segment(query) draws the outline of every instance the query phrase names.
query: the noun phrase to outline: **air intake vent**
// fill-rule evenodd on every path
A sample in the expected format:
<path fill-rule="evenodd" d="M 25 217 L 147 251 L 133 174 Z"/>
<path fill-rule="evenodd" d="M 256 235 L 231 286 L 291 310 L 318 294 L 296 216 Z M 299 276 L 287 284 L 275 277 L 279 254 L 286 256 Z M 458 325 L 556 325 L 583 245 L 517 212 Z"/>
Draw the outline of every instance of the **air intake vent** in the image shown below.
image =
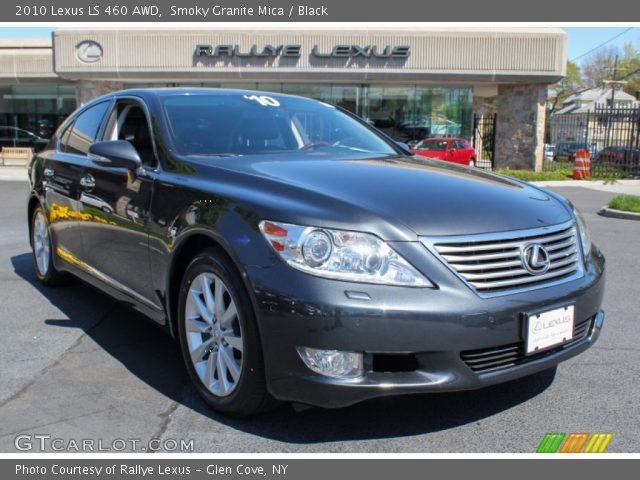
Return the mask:
<path fill-rule="evenodd" d="M 591 328 L 593 317 L 575 325 L 574 328 L 573 339 L 569 342 L 557 348 L 529 356 L 525 356 L 525 346 L 524 342 L 479 350 L 467 351 L 461 353 L 461 358 L 467 365 L 472 370 L 477 373 L 486 373 L 507 368 L 526 363 L 531 360 L 537 359 L 571 346 L 587 337 Z"/>

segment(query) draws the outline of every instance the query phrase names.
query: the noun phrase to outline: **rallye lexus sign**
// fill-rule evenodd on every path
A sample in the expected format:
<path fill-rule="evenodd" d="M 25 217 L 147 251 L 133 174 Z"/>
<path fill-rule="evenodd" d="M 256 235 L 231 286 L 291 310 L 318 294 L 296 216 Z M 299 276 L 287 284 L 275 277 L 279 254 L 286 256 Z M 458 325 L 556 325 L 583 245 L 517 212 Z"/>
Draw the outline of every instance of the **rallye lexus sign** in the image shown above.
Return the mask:
<path fill-rule="evenodd" d="M 237 57 L 241 58 L 278 57 L 300 57 L 302 53 L 302 45 L 266 45 L 262 47 L 254 45 L 249 49 L 243 49 L 236 45 L 214 45 L 198 44 L 195 49 L 194 56 L 199 57 Z M 403 45 L 399 46 L 389 46 L 379 47 L 375 45 L 362 46 L 341 44 L 335 46 L 330 50 L 322 50 L 317 44 L 313 47 L 310 54 L 314 57 L 323 58 L 409 58 L 411 51 L 410 46 Z"/>

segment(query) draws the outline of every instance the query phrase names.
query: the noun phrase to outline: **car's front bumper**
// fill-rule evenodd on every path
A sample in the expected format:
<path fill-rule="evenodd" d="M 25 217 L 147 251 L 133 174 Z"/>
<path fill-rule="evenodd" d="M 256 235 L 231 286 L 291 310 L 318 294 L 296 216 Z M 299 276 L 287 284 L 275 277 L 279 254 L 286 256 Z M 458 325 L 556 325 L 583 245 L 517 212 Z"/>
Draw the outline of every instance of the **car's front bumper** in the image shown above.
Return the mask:
<path fill-rule="evenodd" d="M 600 309 L 604 290 L 604 258 L 595 248 L 581 278 L 558 285 L 506 296 L 481 299 L 436 259 L 426 258 L 420 245 L 407 243 L 393 246 L 438 285 L 439 289 L 420 289 L 360 284 L 323 279 L 299 272 L 283 264 L 267 268 L 247 267 L 263 346 L 269 391 L 278 399 L 325 407 L 340 407 L 378 396 L 412 393 L 474 389 L 532 374 L 549 368 L 584 351 L 597 340 L 605 315 Z M 575 305 L 575 323 L 585 325 L 584 334 L 570 344 L 528 357 L 523 354 L 511 365 L 484 372 L 473 371 L 460 353 L 492 350 L 499 347 L 523 345 L 525 317 L 527 313 L 549 310 L 567 305 Z M 316 374 L 307 368 L 296 351 L 298 345 L 320 349 L 364 352 L 366 374 L 356 379 L 339 379 Z"/>

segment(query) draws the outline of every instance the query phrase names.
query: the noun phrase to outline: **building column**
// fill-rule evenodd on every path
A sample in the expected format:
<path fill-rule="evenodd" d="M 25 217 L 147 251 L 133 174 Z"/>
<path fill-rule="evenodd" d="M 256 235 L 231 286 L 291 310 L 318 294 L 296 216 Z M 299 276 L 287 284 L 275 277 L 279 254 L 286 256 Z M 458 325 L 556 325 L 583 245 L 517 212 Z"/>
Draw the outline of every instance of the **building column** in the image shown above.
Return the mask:
<path fill-rule="evenodd" d="M 120 82 L 96 81 L 81 80 L 77 82 L 75 86 L 76 98 L 76 105 L 79 107 L 91 100 L 99 96 L 115 91 L 123 89 L 123 84 Z"/>
<path fill-rule="evenodd" d="M 540 171 L 543 166 L 545 118 L 546 111 L 547 85 L 541 84 L 513 84 L 498 86 L 497 107 L 497 122 L 495 136 L 495 150 L 494 169 L 524 169 Z"/>

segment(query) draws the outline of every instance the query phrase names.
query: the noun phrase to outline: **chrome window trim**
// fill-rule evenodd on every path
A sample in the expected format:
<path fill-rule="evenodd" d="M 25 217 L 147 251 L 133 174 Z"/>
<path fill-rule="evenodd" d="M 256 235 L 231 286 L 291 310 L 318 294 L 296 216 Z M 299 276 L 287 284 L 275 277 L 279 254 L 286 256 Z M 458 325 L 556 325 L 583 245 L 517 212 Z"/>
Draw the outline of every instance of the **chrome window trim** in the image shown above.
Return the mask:
<path fill-rule="evenodd" d="M 438 260 L 473 292 L 481 298 L 492 298 L 521 293 L 559 285 L 582 278 L 585 273 L 584 253 L 581 245 L 579 228 L 576 221 L 572 220 L 559 224 L 529 229 L 516 230 L 479 234 L 448 236 L 420 236 L 419 240 Z M 530 243 L 532 237 L 549 235 L 573 227 L 575 231 L 577 252 L 576 271 L 572 274 L 556 280 L 551 279 L 545 282 L 500 290 L 484 292 L 477 289 L 466 279 L 438 252 L 436 245 L 451 243 L 464 243 L 512 240 L 516 243 L 520 238 L 523 243 Z"/>

